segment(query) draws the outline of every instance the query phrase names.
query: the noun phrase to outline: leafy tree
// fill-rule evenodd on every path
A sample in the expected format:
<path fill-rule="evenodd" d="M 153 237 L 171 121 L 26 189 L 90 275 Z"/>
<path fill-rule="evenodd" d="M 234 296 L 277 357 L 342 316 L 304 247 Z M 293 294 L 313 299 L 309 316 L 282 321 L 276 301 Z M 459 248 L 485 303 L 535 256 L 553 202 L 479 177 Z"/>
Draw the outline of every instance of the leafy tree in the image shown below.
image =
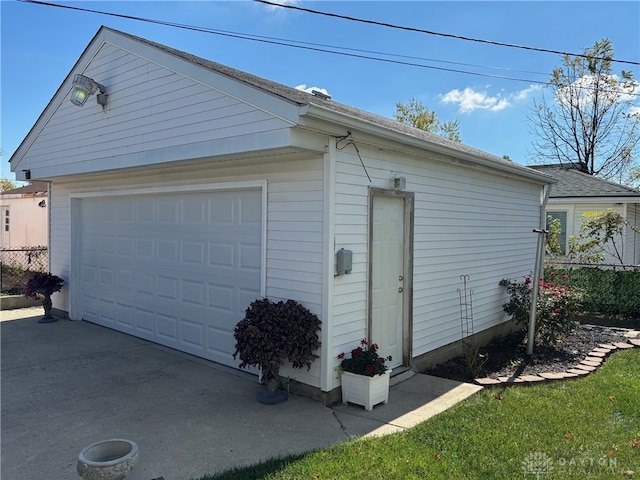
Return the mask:
<path fill-rule="evenodd" d="M 396 111 L 394 115 L 394 119 L 402 123 L 407 124 L 426 131 L 449 139 L 457 142 L 461 142 L 459 130 L 459 121 L 445 122 L 441 122 L 434 111 L 430 110 L 419 100 L 412 97 L 406 105 L 400 102 L 396 103 Z"/>
<path fill-rule="evenodd" d="M 623 259 L 625 234 L 627 230 L 640 233 L 640 228 L 631 224 L 618 212 L 609 209 L 605 212 L 597 211 L 583 213 L 584 219 L 578 236 L 571 236 L 569 240 L 569 257 L 583 263 L 602 263 L 608 254 L 621 264 L 625 264 Z"/>
<path fill-rule="evenodd" d="M 550 215 L 547 215 L 548 233 L 545 239 L 545 246 L 546 252 L 553 256 L 558 257 L 563 255 L 563 249 L 560 243 L 560 236 L 562 229 L 561 221 L 559 218 L 555 218 Z"/>
<path fill-rule="evenodd" d="M 624 181 L 625 184 L 637 189 L 640 190 L 640 166 L 638 166 L 631 169 L 625 182 Z"/>
<path fill-rule="evenodd" d="M 0 177 L 0 191 L 7 191 L 16 188 L 14 182 L 6 178 L 2 177 L 1 179 Z"/>
<path fill-rule="evenodd" d="M 549 104 L 544 96 L 540 102 L 535 102 L 529 118 L 532 126 L 532 132 L 537 138 L 532 144 L 537 157 L 547 163 L 558 163 L 571 165 L 584 172 L 604 178 L 621 181 L 632 166 L 636 155 L 639 138 L 640 113 L 634 113 L 633 105 L 640 87 L 631 72 L 622 70 L 619 75 L 612 73 L 614 53 L 611 40 L 603 39 L 584 51 L 584 56 L 563 55 L 561 67 L 555 68 L 548 84 L 553 89 L 553 99 Z"/>

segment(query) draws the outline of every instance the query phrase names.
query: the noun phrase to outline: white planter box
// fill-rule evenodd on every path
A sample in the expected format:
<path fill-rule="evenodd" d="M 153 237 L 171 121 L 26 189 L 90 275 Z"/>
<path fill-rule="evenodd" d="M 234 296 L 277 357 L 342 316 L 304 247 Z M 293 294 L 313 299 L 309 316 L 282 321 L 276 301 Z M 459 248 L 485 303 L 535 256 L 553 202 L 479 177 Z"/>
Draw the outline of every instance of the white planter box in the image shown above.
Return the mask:
<path fill-rule="evenodd" d="M 387 370 L 385 374 L 377 375 L 373 377 L 346 372 L 342 372 L 341 376 L 342 394 L 342 400 L 344 404 L 352 403 L 364 406 L 367 411 L 372 410 L 374 405 L 381 403 L 388 404 L 389 384 L 391 370 Z"/>

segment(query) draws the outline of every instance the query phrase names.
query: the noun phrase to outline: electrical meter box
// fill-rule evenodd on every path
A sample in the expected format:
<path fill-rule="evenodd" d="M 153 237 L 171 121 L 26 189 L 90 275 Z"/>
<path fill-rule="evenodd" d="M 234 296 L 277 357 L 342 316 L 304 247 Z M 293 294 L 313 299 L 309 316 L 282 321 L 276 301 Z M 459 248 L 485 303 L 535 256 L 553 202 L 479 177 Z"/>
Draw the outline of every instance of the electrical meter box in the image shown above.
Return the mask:
<path fill-rule="evenodd" d="M 336 255 L 337 259 L 336 264 L 337 275 L 350 274 L 352 269 L 352 251 L 341 248 Z"/>

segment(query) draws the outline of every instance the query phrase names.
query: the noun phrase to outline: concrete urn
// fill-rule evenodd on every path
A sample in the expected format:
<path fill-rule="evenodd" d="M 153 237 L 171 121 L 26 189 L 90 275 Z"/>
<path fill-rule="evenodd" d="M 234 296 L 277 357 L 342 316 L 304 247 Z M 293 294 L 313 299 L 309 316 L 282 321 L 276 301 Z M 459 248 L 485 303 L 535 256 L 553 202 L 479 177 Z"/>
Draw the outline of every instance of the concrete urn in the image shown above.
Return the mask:
<path fill-rule="evenodd" d="M 82 450 L 79 454 L 77 464 L 77 473 L 85 480 L 122 480 L 131 472 L 138 460 L 138 447 L 136 443 L 132 441 L 124 439 L 109 439 L 92 444 Z"/>

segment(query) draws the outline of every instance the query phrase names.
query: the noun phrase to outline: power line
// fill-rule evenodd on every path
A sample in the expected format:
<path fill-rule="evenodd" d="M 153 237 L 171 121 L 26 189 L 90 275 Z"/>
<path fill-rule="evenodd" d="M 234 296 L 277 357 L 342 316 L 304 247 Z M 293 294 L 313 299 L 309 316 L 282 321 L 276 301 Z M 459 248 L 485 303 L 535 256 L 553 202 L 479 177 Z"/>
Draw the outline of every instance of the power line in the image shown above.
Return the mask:
<path fill-rule="evenodd" d="M 153 19 L 84 8 L 35 0 L 17 0 L 21 2 L 60 8 L 121 18 L 194 31 L 276 45 L 344 56 L 368 60 L 372 60 L 400 65 L 416 67 L 448 72 L 506 80 L 522 82 L 532 84 L 546 85 L 547 82 L 471 71 L 427 65 L 408 61 L 377 57 L 362 54 L 342 52 L 328 49 L 333 48 L 370 53 L 381 55 L 391 55 L 401 58 L 410 58 L 456 64 L 456 62 L 449 62 L 437 60 L 422 59 L 418 57 L 413 57 L 354 49 L 301 42 L 293 43 L 294 41 L 219 30 L 204 27 L 200 27 Z M 466 66 L 476 66 L 480 68 L 497 68 L 493 67 L 464 64 L 459 64 Z M 528 73 L 541 74 L 540 72 L 526 72 Z"/>
<path fill-rule="evenodd" d="M 609 60 L 613 62 L 635 65 L 640 65 L 640 62 L 605 58 L 603 57 L 595 57 L 583 54 L 576 54 L 555 50 L 541 48 L 500 42 L 469 37 L 452 34 L 437 32 L 411 27 L 402 26 L 393 24 L 332 13 L 315 10 L 294 5 L 277 3 L 266 0 L 253 0 L 259 3 L 311 13 L 335 18 L 397 29 L 451 38 L 506 47 L 535 51 L 599 60 Z"/>
<path fill-rule="evenodd" d="M 223 35 L 228 35 L 249 40 L 262 40 L 283 42 L 287 42 L 292 44 L 307 45 L 318 47 L 331 48 L 362 53 L 417 60 L 479 68 L 532 74 L 539 75 L 549 75 L 549 73 L 515 69 L 504 67 L 459 62 L 414 56 L 345 47 L 325 44 L 258 35 L 223 30 L 192 26 L 132 16 L 63 5 L 50 3 L 36 0 L 17 0 L 24 3 L 30 3 L 82 11 L 86 12 L 113 16 L 140 21 L 193 30 L 209 33 Z"/>
<path fill-rule="evenodd" d="M 204 27 L 200 27 L 153 19 L 65 5 L 58 4 L 36 0 L 17 0 L 20 2 L 60 8 L 121 18 L 177 28 L 228 37 L 254 41 L 263 43 L 343 56 L 354 58 L 384 62 L 399 65 L 415 67 L 447 72 L 505 80 L 522 82 L 530 84 L 547 85 L 549 82 L 476 72 L 464 70 L 427 65 L 408 61 L 377 57 L 361 54 L 342 52 L 319 47 L 326 47 L 386 55 L 391 55 L 402 58 L 421 58 L 375 52 L 369 52 L 365 50 L 350 49 L 346 47 L 334 47 L 318 44 L 279 39 L 274 38 L 219 30 Z M 496 67 L 477 66 L 481 68 L 494 68 Z M 627 95 L 638 96 L 635 92 Z M 584 89 L 591 89 L 588 87 L 578 87 Z M 264 3 L 270 3 L 260 0 L 255 0 Z M 527 72 L 538 74 L 540 72 Z"/>

